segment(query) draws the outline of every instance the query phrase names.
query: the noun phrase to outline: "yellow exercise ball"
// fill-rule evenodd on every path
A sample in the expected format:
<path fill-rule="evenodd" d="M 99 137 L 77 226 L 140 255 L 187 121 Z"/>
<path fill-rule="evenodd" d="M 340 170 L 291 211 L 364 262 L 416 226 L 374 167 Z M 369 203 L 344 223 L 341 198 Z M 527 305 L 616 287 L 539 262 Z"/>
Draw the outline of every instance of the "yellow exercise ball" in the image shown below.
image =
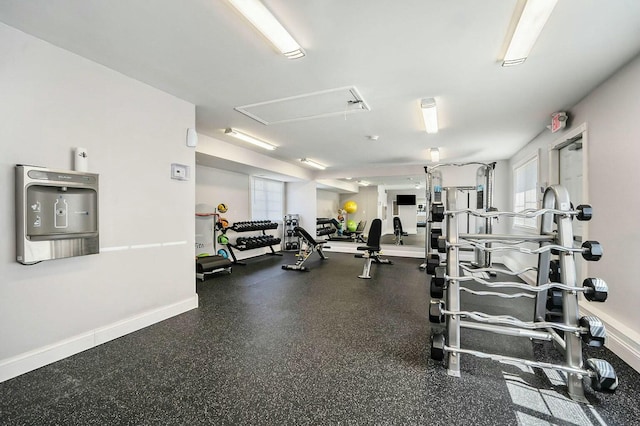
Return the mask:
<path fill-rule="evenodd" d="M 352 214 L 356 212 L 357 210 L 357 203 L 354 201 L 346 201 L 343 207 L 345 211 L 349 214 Z"/>

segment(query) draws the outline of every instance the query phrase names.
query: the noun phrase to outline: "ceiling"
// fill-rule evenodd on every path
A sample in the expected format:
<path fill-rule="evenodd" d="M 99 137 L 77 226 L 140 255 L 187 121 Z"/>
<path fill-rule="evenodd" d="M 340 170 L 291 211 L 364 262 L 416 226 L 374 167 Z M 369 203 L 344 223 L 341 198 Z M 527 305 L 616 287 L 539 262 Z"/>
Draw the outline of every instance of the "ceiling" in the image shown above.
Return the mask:
<path fill-rule="evenodd" d="M 324 0 L 318 1 L 262 0 L 306 51 L 305 58 L 291 60 L 278 53 L 223 0 L 141 0 L 119 1 L 79 0 L 1 0 L 0 21 L 195 104 L 198 132 L 300 165 L 299 158 L 309 158 L 329 166 L 325 174 L 332 177 L 352 177 L 352 170 L 427 165 L 429 148 L 439 147 L 442 162 L 506 160 L 546 128 L 553 112 L 569 108 L 640 52 L 640 0 L 560 0 L 525 64 L 503 69 L 500 59 L 517 0 L 405 0 L 398 2 L 379 0 Z M 345 99 L 345 112 L 320 118 L 263 124 L 233 108 L 324 91 L 355 87 L 371 110 L 350 111 Z M 419 99 L 433 96 L 438 103 L 440 132 L 434 135 L 426 134 L 419 109 Z M 222 132 L 230 126 L 277 145 L 277 150 L 269 153 L 234 140 Z"/>

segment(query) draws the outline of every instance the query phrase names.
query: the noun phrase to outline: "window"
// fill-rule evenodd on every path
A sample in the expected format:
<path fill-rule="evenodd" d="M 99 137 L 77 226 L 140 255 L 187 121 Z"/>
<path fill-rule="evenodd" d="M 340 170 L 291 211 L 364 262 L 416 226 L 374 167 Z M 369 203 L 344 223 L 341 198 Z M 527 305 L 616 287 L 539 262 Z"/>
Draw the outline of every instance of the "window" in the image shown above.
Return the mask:
<path fill-rule="evenodd" d="M 251 202 L 252 214 L 252 220 L 262 220 L 281 221 L 283 218 L 284 182 L 255 177 L 252 180 Z"/>
<path fill-rule="evenodd" d="M 514 168 L 514 211 L 519 212 L 526 209 L 537 209 L 537 189 L 538 167 L 538 159 L 537 156 Z M 514 226 L 520 226 L 530 228 L 537 228 L 537 218 L 528 218 L 516 217 L 514 220 Z"/>

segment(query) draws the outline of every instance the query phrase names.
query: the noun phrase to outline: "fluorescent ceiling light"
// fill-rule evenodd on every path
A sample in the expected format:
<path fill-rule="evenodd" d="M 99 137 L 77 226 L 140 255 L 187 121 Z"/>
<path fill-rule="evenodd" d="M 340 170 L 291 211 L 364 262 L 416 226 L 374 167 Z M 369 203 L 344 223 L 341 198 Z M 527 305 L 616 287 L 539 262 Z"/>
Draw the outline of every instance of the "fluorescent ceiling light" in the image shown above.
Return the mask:
<path fill-rule="evenodd" d="M 327 167 L 323 165 L 314 161 L 305 158 L 301 158 L 300 161 L 305 164 L 321 170 L 327 169 L 325 168 Z"/>
<path fill-rule="evenodd" d="M 437 115 L 436 102 L 434 98 L 426 98 L 421 100 L 421 104 L 420 105 L 423 116 L 426 132 L 429 134 L 434 134 L 438 132 L 438 120 Z"/>
<path fill-rule="evenodd" d="M 231 5 L 235 8 L 258 30 L 284 55 L 291 59 L 301 58 L 305 56 L 305 52 L 301 47 L 263 4 L 258 0 L 228 0 Z"/>
<path fill-rule="evenodd" d="M 440 160 L 440 156 L 439 149 L 437 148 L 431 148 L 430 151 L 431 162 L 438 163 Z"/>
<path fill-rule="evenodd" d="M 538 38 L 543 28 L 551 14 L 558 0 L 526 0 L 523 7 L 520 2 L 513 18 L 518 20 L 514 30 L 508 47 L 506 51 L 502 66 L 511 66 L 523 63 L 526 59 Z"/>
<path fill-rule="evenodd" d="M 252 144 L 268 150 L 275 150 L 275 146 L 263 141 L 238 131 L 238 130 L 232 128 L 228 128 L 225 130 L 225 134 L 229 135 L 241 140 Z"/>

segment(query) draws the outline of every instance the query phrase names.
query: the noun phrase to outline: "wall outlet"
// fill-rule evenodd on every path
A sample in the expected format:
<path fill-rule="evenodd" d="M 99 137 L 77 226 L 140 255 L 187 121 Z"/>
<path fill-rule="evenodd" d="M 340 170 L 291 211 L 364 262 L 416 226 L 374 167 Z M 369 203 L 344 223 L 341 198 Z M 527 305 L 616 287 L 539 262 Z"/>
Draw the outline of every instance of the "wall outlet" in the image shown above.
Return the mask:
<path fill-rule="evenodd" d="M 171 177 L 172 179 L 181 180 L 189 180 L 190 174 L 190 170 L 189 166 L 181 164 L 173 163 L 171 165 Z"/>

